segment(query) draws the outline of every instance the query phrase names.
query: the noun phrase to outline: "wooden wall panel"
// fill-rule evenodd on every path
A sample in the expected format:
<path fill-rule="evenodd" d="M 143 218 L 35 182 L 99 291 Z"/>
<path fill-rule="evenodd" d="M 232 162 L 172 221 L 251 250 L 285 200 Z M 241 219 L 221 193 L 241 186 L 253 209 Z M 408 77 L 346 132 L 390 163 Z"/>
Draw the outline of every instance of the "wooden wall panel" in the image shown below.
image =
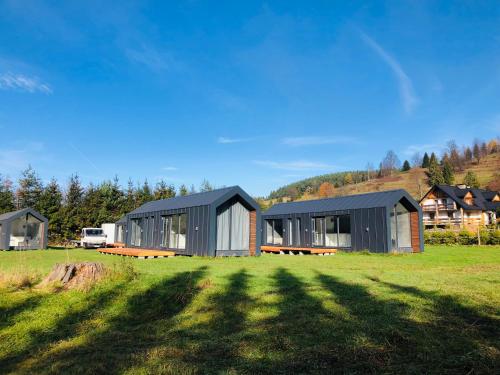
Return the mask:
<path fill-rule="evenodd" d="M 419 217 L 418 212 L 411 212 L 410 216 L 411 224 L 411 243 L 413 252 L 420 252 L 420 228 Z"/>
<path fill-rule="evenodd" d="M 251 256 L 255 256 L 256 254 L 256 249 L 257 243 L 256 238 L 257 230 L 256 223 L 257 225 L 256 215 L 256 211 L 250 211 L 250 230 L 249 251 L 249 255 Z"/>

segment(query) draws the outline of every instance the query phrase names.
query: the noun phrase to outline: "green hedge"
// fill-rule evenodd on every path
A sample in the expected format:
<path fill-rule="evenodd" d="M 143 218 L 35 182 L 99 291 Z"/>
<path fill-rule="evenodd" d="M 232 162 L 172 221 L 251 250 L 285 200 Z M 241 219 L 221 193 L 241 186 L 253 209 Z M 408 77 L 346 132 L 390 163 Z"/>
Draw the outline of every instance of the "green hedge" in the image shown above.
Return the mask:
<path fill-rule="evenodd" d="M 434 245 L 478 245 L 478 240 L 477 233 L 470 232 L 466 230 L 462 230 L 458 233 L 453 231 L 444 230 L 442 231 L 424 231 L 424 240 L 425 244 Z M 500 230 L 495 230 L 491 231 L 485 230 L 480 230 L 481 245 L 500 245 Z"/>

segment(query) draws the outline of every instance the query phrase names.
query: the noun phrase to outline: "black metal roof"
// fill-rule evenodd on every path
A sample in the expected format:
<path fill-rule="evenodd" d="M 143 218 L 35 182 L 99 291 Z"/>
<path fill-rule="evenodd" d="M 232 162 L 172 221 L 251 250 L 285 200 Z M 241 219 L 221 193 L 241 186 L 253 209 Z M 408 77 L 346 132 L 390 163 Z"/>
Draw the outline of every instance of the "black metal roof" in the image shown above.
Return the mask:
<path fill-rule="evenodd" d="M 114 224 L 118 225 L 122 225 L 127 223 L 127 219 L 126 215 L 123 216 Z"/>
<path fill-rule="evenodd" d="M 361 194 L 332 198 L 284 203 L 280 203 L 272 206 L 264 215 L 282 215 L 298 213 L 324 212 L 331 211 L 336 211 L 352 209 L 372 208 L 381 207 L 391 207 L 404 197 L 415 209 L 419 209 L 418 203 L 403 189 L 389 191 L 377 192 Z"/>
<path fill-rule="evenodd" d="M 48 219 L 46 218 L 38 212 L 31 208 L 25 208 L 23 209 L 6 213 L 0 215 L 0 221 L 8 221 L 16 219 L 28 213 L 32 214 L 34 216 L 38 219 L 42 221 L 48 221 Z"/>
<path fill-rule="evenodd" d="M 254 200 L 249 196 L 238 186 L 232 186 L 211 191 L 193 194 L 185 196 L 178 196 L 173 198 L 161 200 L 152 201 L 144 204 L 135 210 L 129 213 L 128 215 L 146 213 L 150 212 L 172 210 L 198 206 L 211 205 L 225 198 L 229 198 L 237 194 L 241 196 L 248 204 L 257 209 L 258 209 L 258 206 Z"/>
<path fill-rule="evenodd" d="M 497 192 L 475 188 L 468 188 L 470 187 L 462 188 L 457 186 L 447 185 L 437 185 L 430 190 L 431 191 L 436 188 L 442 191 L 450 198 L 457 203 L 457 205 L 465 210 L 500 210 L 500 202 L 493 202 L 492 199 L 499 193 Z M 471 192 L 474 198 L 474 204 L 472 205 L 467 204 L 463 199 L 468 192 Z"/>

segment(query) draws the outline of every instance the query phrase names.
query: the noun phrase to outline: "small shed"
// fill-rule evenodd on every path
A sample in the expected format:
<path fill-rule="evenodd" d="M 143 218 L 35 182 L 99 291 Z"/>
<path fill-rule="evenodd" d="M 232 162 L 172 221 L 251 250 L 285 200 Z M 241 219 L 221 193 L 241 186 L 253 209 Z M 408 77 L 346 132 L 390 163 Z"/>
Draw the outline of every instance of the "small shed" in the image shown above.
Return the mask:
<path fill-rule="evenodd" d="M 48 241 L 48 219 L 36 211 L 30 208 L 24 209 L 0 215 L 0 250 L 9 250 L 46 249 Z"/>
<path fill-rule="evenodd" d="M 423 243 L 422 212 L 418 203 L 403 189 L 390 191 L 378 192 L 315 200 L 276 204 L 263 214 L 262 226 L 263 238 L 262 244 L 269 248 L 284 249 L 291 248 L 318 249 L 368 250 L 372 252 L 420 252 L 424 250 Z"/>
<path fill-rule="evenodd" d="M 260 254 L 260 230 L 260 206 L 245 191 L 238 186 L 194 194 L 149 202 L 126 215 L 126 226 L 125 241 L 127 247 L 160 250 L 169 250 L 181 255 L 216 256 L 251 256 Z"/>

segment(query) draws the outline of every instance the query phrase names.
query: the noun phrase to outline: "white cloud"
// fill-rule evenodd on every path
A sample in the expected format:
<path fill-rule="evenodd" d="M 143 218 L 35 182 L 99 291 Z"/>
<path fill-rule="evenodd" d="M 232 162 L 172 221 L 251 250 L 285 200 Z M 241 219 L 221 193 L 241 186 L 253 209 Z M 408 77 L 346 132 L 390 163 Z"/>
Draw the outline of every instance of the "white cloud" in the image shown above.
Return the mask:
<path fill-rule="evenodd" d="M 165 166 L 167 167 L 163 167 L 162 170 L 167 171 L 174 171 L 178 170 L 178 168 L 173 166 Z"/>
<path fill-rule="evenodd" d="M 351 137 L 345 137 L 341 136 L 337 137 L 328 137 L 312 136 L 307 137 L 290 137 L 282 139 L 282 143 L 286 145 L 293 146 L 323 145 L 332 144 L 353 144 L 359 142 L 355 138 Z"/>
<path fill-rule="evenodd" d="M 399 62 L 388 53 L 374 40 L 364 33 L 360 31 L 361 37 L 366 44 L 372 49 L 384 60 L 394 73 L 398 81 L 400 93 L 404 108 L 407 113 L 411 113 L 417 104 L 418 100 L 414 92 L 412 81 L 403 69 Z"/>
<path fill-rule="evenodd" d="M 294 171 L 306 171 L 327 170 L 331 170 L 337 167 L 330 165 L 320 162 L 315 162 L 303 160 L 287 162 L 280 162 L 260 160 L 257 160 L 253 162 L 258 165 L 274 169 Z"/>
<path fill-rule="evenodd" d="M 239 143 L 248 142 L 254 139 L 252 138 L 235 138 L 223 137 L 219 137 L 218 136 L 217 143 L 224 144 L 228 144 Z"/>
<path fill-rule="evenodd" d="M 30 77 L 20 74 L 14 74 L 10 72 L 0 75 L 0 89 L 6 90 L 10 90 L 34 93 L 38 92 L 46 94 L 51 94 L 53 91 L 51 87 L 47 84 L 42 82 L 36 77 Z"/>
<path fill-rule="evenodd" d="M 437 152 L 442 146 L 435 144 L 423 144 L 421 145 L 411 145 L 406 148 L 403 152 L 405 155 L 410 155 L 410 156 L 416 153 L 425 153 L 425 152 L 429 153 L 433 152 Z"/>

